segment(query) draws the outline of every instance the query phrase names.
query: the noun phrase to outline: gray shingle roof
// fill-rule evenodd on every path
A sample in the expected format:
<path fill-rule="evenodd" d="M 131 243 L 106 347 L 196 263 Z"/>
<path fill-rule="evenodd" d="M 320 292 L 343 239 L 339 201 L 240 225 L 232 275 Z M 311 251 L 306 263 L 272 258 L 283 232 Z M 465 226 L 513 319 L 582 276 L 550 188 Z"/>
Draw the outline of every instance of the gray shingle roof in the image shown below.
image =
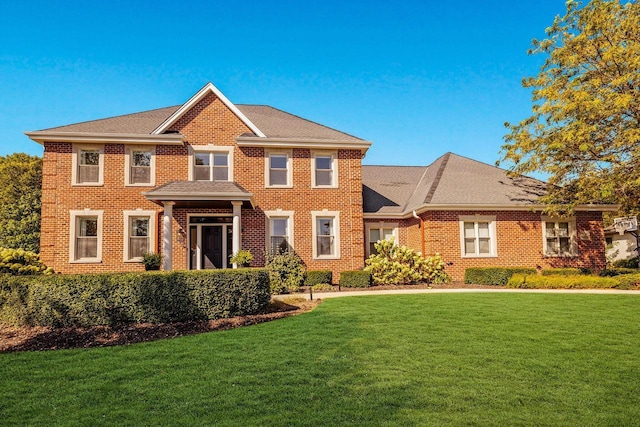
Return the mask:
<path fill-rule="evenodd" d="M 362 141 L 362 139 L 297 116 L 285 112 L 269 106 L 259 105 L 235 105 L 239 110 L 269 138 L 288 138 L 311 139 L 343 141 Z M 134 134 L 149 135 L 177 110 L 181 107 L 181 105 L 158 109 L 78 123 L 41 130 L 40 132 L 100 133 L 127 134 Z"/>
<path fill-rule="evenodd" d="M 365 213 L 381 213 L 398 214 L 410 212 L 425 205 L 489 205 L 512 206 L 533 205 L 545 191 L 546 183 L 527 177 L 509 177 L 505 170 L 451 153 L 447 153 L 427 167 L 387 166 L 363 166 L 363 200 Z"/>
<path fill-rule="evenodd" d="M 146 197 L 153 200 L 166 196 L 174 196 L 178 195 L 198 197 L 209 196 L 215 196 L 217 194 L 232 195 L 236 195 L 240 197 L 247 197 L 252 195 L 237 183 L 233 182 L 209 181 L 172 181 L 153 189 L 145 193 Z"/>

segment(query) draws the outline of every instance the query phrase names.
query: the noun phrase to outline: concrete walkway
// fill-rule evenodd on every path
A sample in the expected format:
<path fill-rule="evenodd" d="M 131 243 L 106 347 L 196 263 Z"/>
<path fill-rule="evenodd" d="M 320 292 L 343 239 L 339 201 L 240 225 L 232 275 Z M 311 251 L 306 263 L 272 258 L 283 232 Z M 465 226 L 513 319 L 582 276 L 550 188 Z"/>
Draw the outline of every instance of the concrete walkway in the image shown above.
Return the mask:
<path fill-rule="evenodd" d="M 483 288 L 479 289 L 469 288 L 447 288 L 443 289 L 409 289 L 387 290 L 345 290 L 338 292 L 313 292 L 313 299 L 322 299 L 355 296 L 378 295 L 430 294 L 431 293 L 537 293 L 560 294 L 619 294 L 636 295 L 640 296 L 640 291 L 636 290 L 596 289 L 509 289 L 503 288 L 489 289 Z M 310 293 L 304 293 L 275 295 L 271 298 L 278 300 L 284 300 L 288 298 L 295 297 L 310 299 Z"/>

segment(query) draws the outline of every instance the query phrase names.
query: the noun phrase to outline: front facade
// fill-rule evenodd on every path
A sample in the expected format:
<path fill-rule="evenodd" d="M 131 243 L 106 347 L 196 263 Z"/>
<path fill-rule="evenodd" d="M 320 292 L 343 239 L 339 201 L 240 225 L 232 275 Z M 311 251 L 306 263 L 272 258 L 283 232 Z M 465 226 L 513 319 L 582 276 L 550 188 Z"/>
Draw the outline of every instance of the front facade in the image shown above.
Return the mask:
<path fill-rule="evenodd" d="M 265 253 L 294 250 L 310 270 L 331 269 L 337 281 L 341 271 L 361 269 L 376 240 L 390 237 L 428 255 L 438 251 L 448 263 L 447 271 L 460 280 L 466 267 L 488 265 L 546 267 L 564 265 L 604 268 L 604 240 L 601 211 L 607 207 L 591 207 L 578 211 L 574 217 L 561 220 L 542 217 L 535 203 L 541 184 L 531 179 L 514 194 L 514 185 L 506 185 L 505 171 L 448 153 L 426 168 L 361 166 L 370 142 L 264 105 L 233 105 L 219 90 L 209 83 L 183 105 L 26 133 L 30 138 L 44 145 L 41 241 L 41 260 L 56 271 L 66 273 L 142 270 L 141 257 L 146 252 L 162 253 L 164 270 L 231 268 L 230 255 L 243 248 L 252 251 L 255 266 L 264 265 Z M 479 184 L 486 192 L 472 189 L 478 175 L 491 184 Z"/>

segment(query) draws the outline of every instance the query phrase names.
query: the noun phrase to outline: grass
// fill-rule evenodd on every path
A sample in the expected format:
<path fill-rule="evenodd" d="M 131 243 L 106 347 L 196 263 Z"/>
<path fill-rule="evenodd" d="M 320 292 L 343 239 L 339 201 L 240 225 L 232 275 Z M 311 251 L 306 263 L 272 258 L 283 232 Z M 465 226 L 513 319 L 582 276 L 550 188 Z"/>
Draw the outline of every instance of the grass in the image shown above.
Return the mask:
<path fill-rule="evenodd" d="M 244 328 L 122 347 L 0 355 L 0 424 L 7 425 L 217 425 L 225 426 L 322 425 L 410 426 L 427 425 L 634 425 L 640 417 L 640 298 L 630 295 L 465 294 L 416 295 L 357 297 L 328 300 L 308 314 Z"/>

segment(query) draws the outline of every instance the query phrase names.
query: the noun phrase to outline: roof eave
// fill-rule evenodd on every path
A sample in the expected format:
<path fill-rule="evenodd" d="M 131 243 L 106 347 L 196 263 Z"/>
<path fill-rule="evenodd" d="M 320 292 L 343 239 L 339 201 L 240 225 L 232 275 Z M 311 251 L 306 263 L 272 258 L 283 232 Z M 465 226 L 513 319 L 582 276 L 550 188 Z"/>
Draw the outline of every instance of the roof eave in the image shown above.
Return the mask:
<path fill-rule="evenodd" d="M 62 142 L 93 143 L 97 144 L 108 143 L 137 144 L 146 145 L 184 145 L 184 136 L 181 134 L 163 134 L 159 135 L 143 134 L 107 133 L 75 132 L 70 132 L 32 131 L 30 132 L 24 132 L 29 138 L 38 143 L 42 144 L 45 142 Z"/>
<path fill-rule="evenodd" d="M 445 210 L 456 211 L 541 211 L 548 207 L 547 205 L 537 204 L 510 204 L 506 205 L 498 204 L 427 204 L 411 210 L 400 213 L 381 213 L 377 212 L 371 213 L 363 213 L 365 219 L 385 218 L 406 219 L 412 217 L 414 211 L 419 214 L 429 211 L 441 211 Z M 573 210 L 581 212 L 615 212 L 619 210 L 621 205 L 586 204 L 576 206 Z"/>
<path fill-rule="evenodd" d="M 338 149 L 355 149 L 359 150 L 364 154 L 370 147 L 372 143 L 364 140 L 360 141 L 336 140 L 306 138 L 253 137 L 241 136 L 236 138 L 236 142 L 239 147 L 252 147 L 275 148 L 302 148 L 325 149 L 335 150 Z"/>
<path fill-rule="evenodd" d="M 248 201 L 255 209 L 255 196 L 251 193 L 242 194 L 222 192 L 198 193 L 197 195 L 180 193 L 164 193 L 151 191 L 142 193 L 148 200 L 156 202 L 175 201 L 209 201 L 213 200 L 218 201 Z"/>

